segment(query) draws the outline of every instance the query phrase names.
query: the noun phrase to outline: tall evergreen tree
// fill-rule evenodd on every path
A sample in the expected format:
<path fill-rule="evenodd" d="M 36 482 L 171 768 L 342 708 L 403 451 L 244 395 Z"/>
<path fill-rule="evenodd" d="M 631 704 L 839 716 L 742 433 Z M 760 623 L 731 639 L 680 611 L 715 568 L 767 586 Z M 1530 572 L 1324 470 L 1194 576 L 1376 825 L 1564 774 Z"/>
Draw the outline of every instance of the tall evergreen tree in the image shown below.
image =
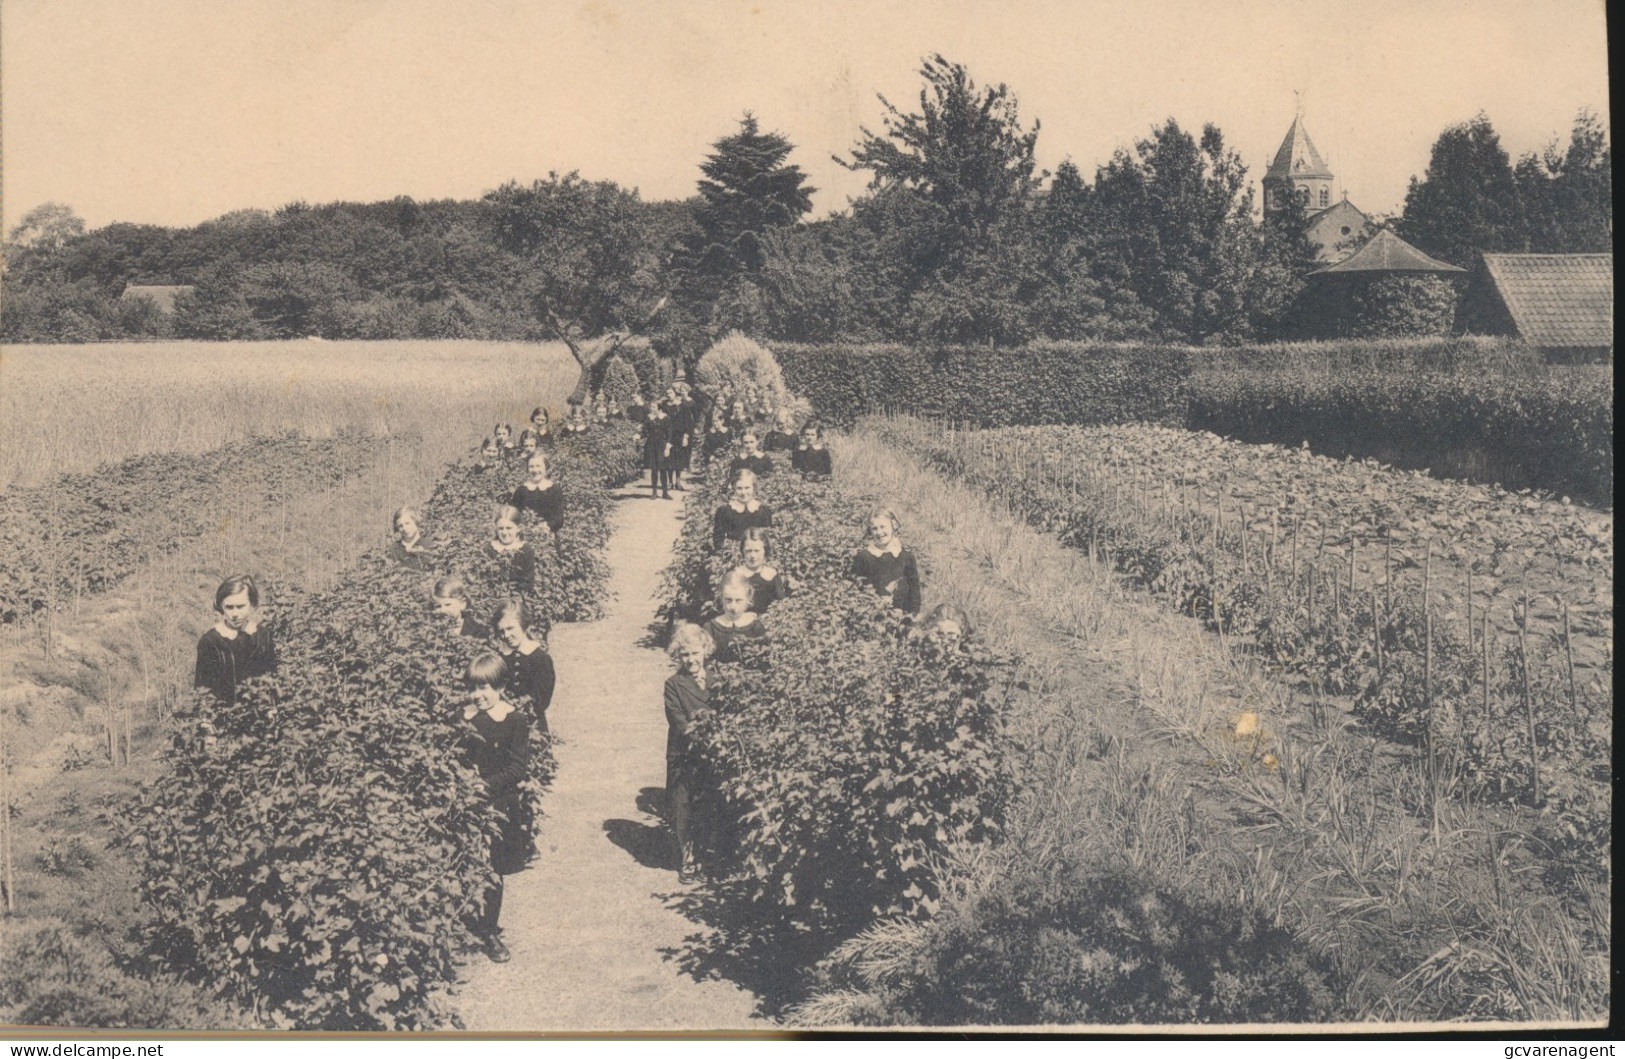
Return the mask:
<path fill-rule="evenodd" d="M 1395 226 L 1397 234 L 1429 254 L 1461 267 L 1472 268 L 1481 252 L 1522 251 L 1529 247 L 1511 162 L 1488 118 L 1482 111 L 1470 121 L 1447 128 L 1434 143 L 1425 177 L 1411 179 L 1403 212 Z"/>
<path fill-rule="evenodd" d="M 1555 140 L 1542 155 L 1525 154 L 1514 171 L 1530 251 L 1556 253 L 1605 252 L 1612 247 L 1611 150 L 1605 126 L 1592 111 L 1582 110 L 1576 117 L 1566 149 L 1560 150 Z"/>

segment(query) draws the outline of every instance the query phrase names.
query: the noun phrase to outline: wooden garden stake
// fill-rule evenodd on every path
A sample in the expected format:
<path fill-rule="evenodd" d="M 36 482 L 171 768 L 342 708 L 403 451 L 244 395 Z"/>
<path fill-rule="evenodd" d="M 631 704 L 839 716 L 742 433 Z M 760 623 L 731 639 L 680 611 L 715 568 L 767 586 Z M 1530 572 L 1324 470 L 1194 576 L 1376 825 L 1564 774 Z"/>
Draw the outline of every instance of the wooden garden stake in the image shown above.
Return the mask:
<path fill-rule="evenodd" d="M 1566 659 L 1568 689 L 1571 711 L 1575 719 L 1579 720 L 1579 713 L 1569 613 L 1566 601 L 1561 606 L 1562 613 L 1563 631 Z"/>
<path fill-rule="evenodd" d="M 1482 705 L 1487 727 L 1492 718 L 1490 688 L 1490 630 L 1489 611 L 1487 605 L 1481 616 L 1482 625 L 1481 646 Z"/>
<path fill-rule="evenodd" d="M 1467 586 L 1466 593 L 1466 643 L 1469 649 L 1471 648 L 1474 628 L 1473 623 L 1473 601 L 1472 564 L 1468 563 L 1466 573 Z"/>
<path fill-rule="evenodd" d="M 1242 570 L 1244 575 L 1248 567 L 1249 550 L 1248 543 L 1248 525 L 1246 509 L 1244 505 L 1240 513 Z"/>
<path fill-rule="evenodd" d="M 0 874 L 0 882 L 4 891 L 4 906 L 7 914 L 15 913 L 15 891 L 12 855 L 12 832 L 10 811 L 9 758 L 9 707 L 0 711 Z"/>
<path fill-rule="evenodd" d="M 1371 598 L 1371 608 L 1374 642 L 1374 653 L 1379 675 L 1379 681 L 1385 678 L 1382 631 L 1377 594 L 1373 592 Z"/>
<path fill-rule="evenodd" d="M 1526 601 L 1525 621 L 1519 626 L 1519 648 L 1521 675 L 1521 690 L 1527 729 L 1533 785 L 1534 804 L 1539 805 L 1542 800 L 1542 788 L 1536 739 L 1534 711 L 1532 697 L 1527 646 L 1527 603 Z"/>
<path fill-rule="evenodd" d="M 1351 531 L 1350 538 L 1347 591 L 1352 602 L 1354 598 L 1356 566 L 1358 544 L 1357 539 Z M 1351 610 L 1353 606 L 1351 602 Z"/>
<path fill-rule="evenodd" d="M 1384 558 L 1385 608 L 1385 613 L 1393 613 L 1393 578 L 1392 555 L 1392 533 L 1385 528 L 1384 534 L 1385 544 Z"/>

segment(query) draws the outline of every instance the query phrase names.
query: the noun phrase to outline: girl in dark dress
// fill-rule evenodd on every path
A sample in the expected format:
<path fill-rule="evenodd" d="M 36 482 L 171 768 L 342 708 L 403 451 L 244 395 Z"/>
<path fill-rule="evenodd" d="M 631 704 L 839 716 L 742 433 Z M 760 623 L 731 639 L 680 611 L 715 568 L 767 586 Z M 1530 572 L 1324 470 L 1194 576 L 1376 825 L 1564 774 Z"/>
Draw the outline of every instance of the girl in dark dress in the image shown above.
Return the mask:
<path fill-rule="evenodd" d="M 456 635 L 484 640 L 491 638 L 491 630 L 469 614 L 470 602 L 464 580 L 456 576 L 445 576 L 435 581 L 432 590 L 433 608 L 435 613 L 443 618 Z"/>
<path fill-rule="evenodd" d="M 500 444 L 493 438 L 487 438 L 482 445 L 480 452 L 480 457 L 476 464 L 475 469 L 479 471 L 489 471 L 500 463 L 502 454 Z"/>
<path fill-rule="evenodd" d="M 533 591 L 535 585 L 536 555 L 532 547 L 521 536 L 519 510 L 506 505 L 500 508 L 495 520 L 493 539 L 486 544 L 487 551 L 507 561 L 511 583 L 518 592 Z"/>
<path fill-rule="evenodd" d="M 713 527 L 713 550 L 719 552 L 730 542 L 738 543 L 743 540 L 745 530 L 755 527 L 772 528 L 772 512 L 770 506 L 755 497 L 756 476 L 753 472 L 743 469 L 732 474 L 733 494 L 728 504 L 720 506 L 715 512 Z"/>
<path fill-rule="evenodd" d="M 755 432 L 747 429 L 741 437 L 740 452 L 730 463 L 730 474 L 742 469 L 748 469 L 759 477 L 769 474 L 774 470 L 772 460 L 764 454 Z"/>
<path fill-rule="evenodd" d="M 538 448 L 549 449 L 554 445 L 556 439 L 551 429 L 550 415 L 544 407 L 538 406 L 533 411 L 530 418 L 531 426 L 531 431 L 537 439 Z"/>
<path fill-rule="evenodd" d="M 648 417 L 649 406 L 641 391 L 633 393 L 630 404 L 625 411 L 626 419 L 630 422 L 641 427 Z"/>
<path fill-rule="evenodd" d="M 536 515 L 555 537 L 561 531 L 564 520 L 564 499 L 561 487 L 547 476 L 547 460 L 544 454 L 537 452 L 530 457 L 527 466 L 528 478 L 515 489 L 509 501 L 510 506 L 522 512 L 528 511 Z"/>
<path fill-rule="evenodd" d="M 668 814 L 678 844 L 680 882 L 689 883 L 699 880 L 699 871 L 694 849 L 694 822 L 691 818 L 691 798 L 700 781 L 689 747 L 689 728 L 697 717 L 709 708 L 706 686 L 706 664 L 713 651 L 712 639 L 703 629 L 690 623 L 681 623 L 674 631 L 668 653 L 678 666 L 678 672 L 666 680 L 664 690 L 664 708 L 668 724 L 666 755 L 666 782 Z"/>
<path fill-rule="evenodd" d="M 768 432 L 763 440 L 763 450 L 767 452 L 781 451 L 792 452 L 797 448 L 797 437 L 793 425 L 793 414 L 789 408 L 781 408 L 775 414 L 774 429 Z"/>
<path fill-rule="evenodd" d="M 508 424 L 499 423 L 494 426 L 493 439 L 497 444 L 501 454 L 505 456 L 511 454 L 515 448 L 512 436 L 512 428 Z"/>
<path fill-rule="evenodd" d="M 493 962 L 505 962 L 510 958 L 499 923 L 504 888 L 502 876 L 523 870 L 531 840 L 520 784 L 529 772 L 530 742 L 526 718 L 501 695 L 507 667 L 499 656 L 484 652 L 471 661 L 466 675 L 471 694 L 460 715 L 465 725 L 464 751 L 485 785 L 487 796 L 501 815 L 501 832 L 491 845 L 491 866 L 496 876 L 471 927 Z"/>
<path fill-rule="evenodd" d="M 260 599 L 256 581 L 250 575 L 237 575 L 221 582 L 214 596 L 214 610 L 220 616 L 218 621 L 200 637 L 197 646 L 194 686 L 207 689 L 222 703 L 233 703 L 240 681 L 274 672 L 277 666 L 277 657 L 270 627 L 260 623 L 258 613 Z"/>
<path fill-rule="evenodd" d="M 792 453 L 792 468 L 806 479 L 826 479 L 832 476 L 832 462 L 830 452 L 824 444 L 822 427 L 816 421 L 809 421 L 802 429 L 801 442 Z"/>
<path fill-rule="evenodd" d="M 649 407 L 642 429 L 644 467 L 650 472 L 651 497 L 657 494 L 670 500 L 670 463 L 673 451 L 671 418 L 660 404 L 654 404 Z"/>
<path fill-rule="evenodd" d="M 718 453 L 725 451 L 732 443 L 735 436 L 729 425 L 725 412 L 719 407 L 712 413 L 710 425 L 704 440 L 702 457 L 708 462 Z"/>
<path fill-rule="evenodd" d="M 531 456 L 535 455 L 539 448 L 538 436 L 528 428 L 520 433 L 516 455 L 516 459 L 527 464 Z"/>
<path fill-rule="evenodd" d="M 507 657 L 508 679 L 505 690 L 515 702 L 528 707 L 539 731 L 546 735 L 549 731 L 547 713 L 556 684 L 555 668 L 550 656 L 541 643 L 533 637 L 527 608 L 522 599 L 512 598 L 498 605 L 492 617 L 492 628 Z"/>
<path fill-rule="evenodd" d="M 894 514 L 886 509 L 875 509 L 868 518 L 868 543 L 857 551 L 852 561 L 851 572 L 890 600 L 892 606 L 908 614 L 917 614 L 921 605 L 921 590 L 916 560 L 912 552 L 903 547 L 898 535 L 899 523 Z"/>
<path fill-rule="evenodd" d="M 403 506 L 394 513 L 392 523 L 396 538 L 388 547 L 387 553 L 390 560 L 414 570 L 428 570 L 430 557 L 423 545 L 424 541 L 417 514 L 411 507 Z"/>
<path fill-rule="evenodd" d="M 728 574 L 723 580 L 718 597 L 721 614 L 709 621 L 704 628 L 714 643 L 713 660 L 720 662 L 738 662 L 740 659 L 736 644 L 741 640 L 762 638 L 767 634 L 758 614 L 752 608 L 752 585 L 749 577 L 736 570 Z"/>
<path fill-rule="evenodd" d="M 761 615 L 775 602 L 786 597 L 791 589 L 789 578 L 767 563 L 769 531 L 761 527 L 746 530 L 740 546 L 741 554 L 741 564 L 735 567 L 733 572 L 740 572 L 749 579 L 752 595 L 750 610 Z"/>

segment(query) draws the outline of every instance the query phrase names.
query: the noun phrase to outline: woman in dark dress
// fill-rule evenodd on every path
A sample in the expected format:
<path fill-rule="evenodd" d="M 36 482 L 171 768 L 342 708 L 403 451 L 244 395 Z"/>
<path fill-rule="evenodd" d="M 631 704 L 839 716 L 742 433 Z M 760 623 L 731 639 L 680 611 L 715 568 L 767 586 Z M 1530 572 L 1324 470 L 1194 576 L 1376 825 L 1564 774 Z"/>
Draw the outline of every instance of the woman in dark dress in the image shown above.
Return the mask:
<path fill-rule="evenodd" d="M 733 571 L 743 573 L 749 580 L 752 595 L 750 609 L 757 614 L 764 614 L 771 605 L 789 594 L 790 589 L 789 578 L 767 562 L 769 546 L 769 531 L 761 527 L 746 530 L 740 545 L 741 563 Z"/>
<path fill-rule="evenodd" d="M 664 690 L 664 709 L 668 723 L 666 788 L 669 818 L 677 841 L 680 867 L 679 881 L 689 883 L 699 880 L 699 871 L 694 849 L 694 822 L 691 818 L 692 799 L 701 779 L 690 749 L 689 729 L 698 716 L 709 708 L 706 686 L 706 664 L 713 651 L 712 639 L 703 629 L 690 623 L 682 623 L 675 629 L 668 652 L 678 666 L 678 672 L 666 680 Z"/>
<path fill-rule="evenodd" d="M 801 442 L 792 453 L 792 468 L 806 479 L 826 479 L 832 477 L 832 462 L 830 453 L 824 443 L 822 426 L 815 421 L 809 421 L 802 429 Z"/>
<path fill-rule="evenodd" d="M 528 707 L 539 731 L 548 735 L 547 713 L 556 684 L 556 673 L 552 659 L 541 643 L 532 634 L 527 607 L 521 599 L 513 598 L 500 603 L 493 614 L 491 626 L 507 657 L 508 679 L 505 690 L 516 703 Z"/>
<path fill-rule="evenodd" d="M 868 543 L 858 550 L 852 561 L 851 572 L 890 600 L 893 607 L 908 614 L 917 614 L 921 605 L 921 589 L 916 560 L 912 552 L 902 546 L 898 533 L 899 525 L 895 515 L 887 509 L 877 509 L 868 516 Z"/>
<path fill-rule="evenodd" d="M 491 638 L 491 630 L 480 622 L 469 612 L 470 602 L 464 580 L 457 576 L 447 576 L 437 579 L 432 588 L 433 610 L 444 620 L 455 635 L 483 640 Z"/>
<path fill-rule="evenodd" d="M 732 475 L 733 492 L 730 501 L 716 510 L 713 525 L 713 549 L 720 553 L 729 542 L 742 542 L 745 530 L 755 527 L 772 528 L 772 512 L 770 506 L 755 497 L 756 475 L 751 471 L 742 469 Z"/>
<path fill-rule="evenodd" d="M 642 429 L 643 451 L 643 464 L 650 474 L 651 498 L 657 494 L 670 500 L 670 465 L 673 451 L 671 418 L 660 404 L 654 404 L 649 407 Z"/>
<path fill-rule="evenodd" d="M 394 513 L 392 523 L 396 538 L 388 545 L 387 554 L 391 561 L 415 570 L 423 571 L 429 569 L 430 555 L 425 547 L 417 513 L 411 507 L 403 506 Z"/>
<path fill-rule="evenodd" d="M 762 446 L 765 452 L 793 452 L 797 446 L 797 436 L 793 426 L 793 414 L 789 408 L 779 408 L 775 414 L 774 421 L 774 429 L 768 432 L 764 438 Z"/>
<path fill-rule="evenodd" d="M 507 562 L 510 581 L 514 588 L 521 593 L 533 591 L 535 586 L 536 554 L 531 545 L 522 539 L 519 510 L 505 504 L 496 515 L 494 538 L 486 544 L 486 550 Z"/>
<path fill-rule="evenodd" d="M 221 582 L 214 596 L 214 609 L 220 619 L 200 637 L 197 645 L 194 686 L 208 689 L 221 703 L 233 703 L 240 681 L 274 672 L 277 667 L 277 657 L 270 627 L 259 621 L 258 610 L 260 599 L 256 581 L 250 575 L 236 575 Z"/>
<path fill-rule="evenodd" d="M 714 645 L 713 659 L 718 662 L 740 662 L 737 644 L 742 640 L 759 639 L 766 636 L 766 630 L 757 612 L 752 609 L 752 586 L 749 576 L 735 570 L 725 577 L 719 590 L 718 601 L 721 613 L 703 627 L 711 637 Z"/>
<path fill-rule="evenodd" d="M 547 460 L 545 454 L 537 452 L 530 457 L 527 466 L 528 478 L 514 490 L 508 505 L 520 511 L 534 513 L 555 537 L 561 531 L 564 520 L 564 498 L 561 487 L 547 475 Z"/>
<path fill-rule="evenodd" d="M 504 888 L 503 876 L 523 870 L 532 841 L 520 785 L 530 771 L 530 741 L 526 717 L 501 695 L 507 668 L 499 656 L 486 652 L 473 659 L 466 673 L 471 695 L 461 714 L 465 727 L 464 752 L 483 781 L 491 804 L 501 813 L 501 830 L 491 847 L 491 868 L 497 874 L 471 927 L 493 962 L 506 962 L 510 958 L 499 923 Z"/>

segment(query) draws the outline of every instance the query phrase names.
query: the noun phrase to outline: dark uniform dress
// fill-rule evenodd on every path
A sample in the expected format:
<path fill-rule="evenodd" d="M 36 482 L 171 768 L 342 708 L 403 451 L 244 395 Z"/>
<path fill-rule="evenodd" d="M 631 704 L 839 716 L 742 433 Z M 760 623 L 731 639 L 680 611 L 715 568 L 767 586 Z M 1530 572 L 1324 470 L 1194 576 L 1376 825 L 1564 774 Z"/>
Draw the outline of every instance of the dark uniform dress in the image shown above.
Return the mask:
<path fill-rule="evenodd" d="M 274 672 L 278 664 L 273 637 L 269 625 L 261 623 L 252 634 L 240 631 L 232 638 L 224 637 L 217 627 L 212 627 L 200 637 L 197 646 L 194 687 L 209 689 L 222 703 L 235 702 L 236 686 L 243 680 Z"/>
<path fill-rule="evenodd" d="M 797 448 L 798 440 L 797 435 L 777 430 L 771 430 L 763 437 L 763 450 L 769 452 L 779 451 L 792 452 Z"/>
<path fill-rule="evenodd" d="M 727 542 L 737 543 L 743 540 L 745 530 L 752 528 L 772 528 L 772 509 L 764 502 L 756 501 L 756 509 L 738 509 L 731 503 L 720 506 L 715 513 L 713 528 L 713 549 L 720 552 Z"/>
<path fill-rule="evenodd" d="M 386 552 L 391 563 L 401 565 L 413 570 L 424 571 L 431 569 L 431 554 L 421 543 L 408 549 L 398 538 L 390 542 Z"/>
<path fill-rule="evenodd" d="M 474 618 L 465 607 L 457 632 L 457 636 L 475 638 L 481 640 L 490 640 L 492 633 L 488 627 Z"/>
<path fill-rule="evenodd" d="M 509 668 L 506 691 L 510 699 L 529 709 L 539 731 L 544 734 L 549 733 L 547 713 L 556 684 L 556 673 L 553 661 L 545 649 L 539 646 L 528 654 L 516 652 L 506 656 Z"/>
<path fill-rule="evenodd" d="M 796 447 L 791 456 L 792 468 L 806 478 L 822 477 L 827 478 L 832 476 L 832 459 L 828 447 L 811 448 L 807 447 Z"/>
<path fill-rule="evenodd" d="M 732 460 L 730 466 L 730 476 L 742 469 L 748 469 L 759 477 L 771 474 L 773 470 L 773 461 L 767 456 L 764 454 L 752 456 L 739 456 Z"/>
<path fill-rule="evenodd" d="M 523 483 L 515 489 L 508 503 L 516 509 L 533 513 L 550 528 L 555 536 L 561 531 L 564 520 L 564 498 L 561 487 L 556 481 L 544 488 L 537 489 Z"/>
<path fill-rule="evenodd" d="M 531 846 L 528 817 L 519 784 L 527 777 L 530 765 L 530 742 L 528 724 L 522 711 L 512 710 L 500 721 L 492 720 L 488 712 L 478 710 L 470 720 L 464 744 L 468 758 L 486 785 L 489 798 L 502 817 L 500 833 L 491 845 L 491 865 L 498 877 L 492 889 L 487 891 L 481 912 L 474 925 L 476 935 L 488 938 L 497 933 L 503 894 L 502 875 L 513 874 L 524 868 Z"/>
<path fill-rule="evenodd" d="M 707 692 L 696 683 L 693 677 L 685 673 L 679 673 L 667 678 L 664 688 L 664 707 L 668 725 L 668 735 L 666 751 L 666 786 L 669 791 L 680 786 L 690 787 L 694 785 L 693 763 L 689 758 L 689 727 L 699 713 L 709 707 Z"/>
<path fill-rule="evenodd" d="M 917 614 L 921 605 L 921 590 L 916 560 L 911 551 L 904 547 L 896 556 L 886 551 L 877 556 L 866 547 L 859 550 L 853 558 L 851 572 L 874 587 L 879 594 L 888 595 L 894 607 L 907 613 Z M 894 582 L 897 586 L 888 593 L 887 586 Z"/>
<path fill-rule="evenodd" d="M 715 617 L 704 626 L 706 632 L 710 634 L 715 644 L 714 660 L 718 662 L 732 663 L 740 661 L 737 644 L 740 640 L 759 639 L 766 636 L 766 629 L 759 618 L 745 626 L 725 626 Z"/>
<path fill-rule="evenodd" d="M 770 605 L 788 596 L 788 588 L 782 575 L 776 572 L 772 578 L 763 576 L 763 571 L 756 571 L 749 574 L 752 597 L 751 610 L 759 615 L 764 614 Z"/>
<path fill-rule="evenodd" d="M 516 591 L 523 593 L 535 591 L 536 554 L 529 542 L 524 542 L 514 551 L 505 551 L 497 548 L 494 542 L 488 541 L 486 546 L 490 553 L 506 561 L 508 565 L 510 581 Z"/>
<path fill-rule="evenodd" d="M 704 440 L 703 456 L 708 461 L 717 453 L 726 449 L 732 442 L 734 438 L 733 433 L 724 422 L 714 422 L 708 431 Z"/>
<path fill-rule="evenodd" d="M 672 444 L 673 428 L 671 417 L 661 412 L 652 411 L 642 424 L 643 448 L 643 467 L 650 472 L 651 493 L 658 492 L 669 497 L 670 483 L 670 468 L 675 455 L 667 456 L 666 447 Z"/>
<path fill-rule="evenodd" d="M 624 416 L 628 421 L 640 426 L 647 421 L 650 406 L 645 402 L 634 402 L 626 408 Z"/>

